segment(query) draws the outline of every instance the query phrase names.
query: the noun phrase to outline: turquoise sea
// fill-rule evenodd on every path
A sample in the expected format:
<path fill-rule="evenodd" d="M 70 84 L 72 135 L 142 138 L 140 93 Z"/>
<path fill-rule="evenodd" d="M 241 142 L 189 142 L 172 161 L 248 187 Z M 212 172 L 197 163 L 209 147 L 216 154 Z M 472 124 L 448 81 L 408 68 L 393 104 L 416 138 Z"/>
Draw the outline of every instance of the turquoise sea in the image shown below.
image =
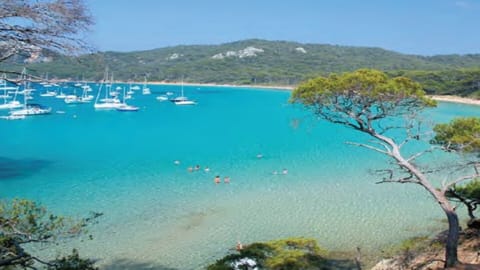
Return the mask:
<path fill-rule="evenodd" d="M 92 104 L 66 105 L 62 100 L 38 96 L 34 100 L 64 113 L 12 121 L 0 120 L 0 198 L 26 198 L 38 201 L 56 213 L 78 217 L 86 216 L 91 211 L 105 213 L 89 230 L 95 239 L 89 241 L 86 236 L 59 246 L 40 251 L 55 256 L 58 251 L 78 247 L 82 255 L 98 259 L 101 266 L 110 269 L 122 268 L 159 269 L 198 269 L 225 255 L 239 241 L 245 243 L 295 236 L 314 237 L 326 249 L 351 251 L 358 247 L 365 251 L 377 252 L 408 237 L 431 233 L 444 228 L 442 212 L 423 189 L 416 185 L 374 184 L 380 179 L 370 173 L 371 169 L 385 168 L 389 163 L 379 154 L 344 143 L 364 139 L 352 130 L 318 121 L 302 108 L 288 104 L 290 93 L 286 91 L 240 88 L 185 86 L 185 94 L 199 103 L 195 106 L 184 107 L 156 100 L 156 96 L 165 91 L 180 92 L 180 86 L 151 85 L 152 95 L 137 93 L 129 103 L 142 107 L 139 112 L 95 111 Z M 424 116 L 444 123 L 457 115 L 480 116 L 480 107 L 441 102 L 436 109 L 429 110 Z M 231 184 L 214 184 L 215 175 L 231 177 Z M 200 165 L 200 170 L 189 172 L 187 168 Z M 285 176 L 281 173 L 283 169 L 289 170 Z"/>

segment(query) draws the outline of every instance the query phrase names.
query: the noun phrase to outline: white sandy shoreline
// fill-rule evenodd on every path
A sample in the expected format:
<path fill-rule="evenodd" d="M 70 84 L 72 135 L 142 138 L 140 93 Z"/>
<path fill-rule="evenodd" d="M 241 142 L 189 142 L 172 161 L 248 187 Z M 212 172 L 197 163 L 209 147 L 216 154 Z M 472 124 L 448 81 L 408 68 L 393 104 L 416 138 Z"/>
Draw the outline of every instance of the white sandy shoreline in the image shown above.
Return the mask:
<path fill-rule="evenodd" d="M 204 83 L 183 83 L 183 85 L 190 86 L 199 86 L 222 87 L 245 88 L 269 89 L 274 90 L 293 91 L 296 86 L 280 85 L 244 85 L 226 84 Z M 429 97 L 437 101 L 459 103 L 463 104 L 476 105 L 480 105 L 480 100 L 451 95 L 429 95 Z M 182 82 L 173 82 L 155 81 L 151 81 L 147 84 L 154 85 L 182 85 Z M 128 83 L 130 82 L 116 81 L 114 83 Z M 143 84 L 143 82 L 133 82 L 133 84 Z"/>
<path fill-rule="evenodd" d="M 270 86 L 262 85 L 237 85 L 231 84 L 197 83 L 184 83 L 184 85 L 195 86 L 200 86 L 223 87 L 246 88 L 269 89 L 289 91 L 294 91 L 295 86 L 278 85 L 278 86 L 274 85 Z M 459 103 L 463 104 L 476 105 L 480 105 L 480 100 L 450 95 L 429 95 L 429 97 L 437 101 Z M 156 85 L 180 85 L 183 83 L 175 82 L 149 82 L 149 84 Z"/>
<path fill-rule="evenodd" d="M 476 105 L 480 105 L 480 100 L 470 98 L 466 98 L 457 96 L 449 95 L 431 95 L 429 97 L 437 101 L 448 102 L 459 103 L 463 104 Z"/>
<path fill-rule="evenodd" d="M 190 86 L 202 86 L 221 87 L 225 87 L 246 88 L 254 88 L 267 89 L 286 90 L 291 91 L 295 88 L 294 86 L 290 86 L 280 85 L 281 86 L 273 85 L 272 86 L 266 85 L 243 85 L 225 84 L 203 83 L 183 83 L 183 85 Z M 153 82 L 148 82 L 148 84 L 157 85 L 182 85 L 182 83 L 180 82 L 171 82 L 151 81 Z M 140 81 L 139 83 L 135 83 L 137 84 L 141 84 Z"/>

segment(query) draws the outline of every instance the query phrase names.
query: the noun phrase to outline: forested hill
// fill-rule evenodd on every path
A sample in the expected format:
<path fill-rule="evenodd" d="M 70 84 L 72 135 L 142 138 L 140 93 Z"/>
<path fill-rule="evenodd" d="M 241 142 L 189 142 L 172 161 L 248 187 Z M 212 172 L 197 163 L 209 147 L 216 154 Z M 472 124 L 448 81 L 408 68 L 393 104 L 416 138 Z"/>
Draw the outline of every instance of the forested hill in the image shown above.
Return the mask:
<path fill-rule="evenodd" d="M 29 69 L 38 75 L 49 74 L 49 78 L 61 78 L 93 80 L 98 80 L 102 78 L 106 67 L 113 73 L 116 80 L 133 80 L 142 81 L 145 75 L 151 81 L 180 81 L 183 77 L 185 82 L 251 84 L 296 84 L 300 81 L 314 75 L 323 75 L 332 72 L 351 71 L 360 68 L 374 68 L 386 71 L 397 70 L 445 70 L 457 68 L 480 67 L 480 54 L 468 55 L 454 55 L 426 56 L 408 55 L 377 48 L 311 44 L 304 44 L 293 42 L 257 40 L 253 39 L 217 45 L 197 45 L 169 47 L 145 51 L 139 51 L 122 53 L 118 52 L 104 52 L 76 58 L 58 57 L 42 57 L 28 65 Z"/>

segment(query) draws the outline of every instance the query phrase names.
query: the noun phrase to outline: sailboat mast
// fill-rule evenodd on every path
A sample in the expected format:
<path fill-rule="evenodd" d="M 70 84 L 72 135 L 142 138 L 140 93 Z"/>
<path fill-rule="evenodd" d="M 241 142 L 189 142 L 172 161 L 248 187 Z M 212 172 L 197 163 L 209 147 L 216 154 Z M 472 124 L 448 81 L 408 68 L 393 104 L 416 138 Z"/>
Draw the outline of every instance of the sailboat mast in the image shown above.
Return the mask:
<path fill-rule="evenodd" d="M 182 76 L 181 91 L 181 96 L 184 97 L 184 88 L 183 90 L 184 86 L 184 77 Z"/>

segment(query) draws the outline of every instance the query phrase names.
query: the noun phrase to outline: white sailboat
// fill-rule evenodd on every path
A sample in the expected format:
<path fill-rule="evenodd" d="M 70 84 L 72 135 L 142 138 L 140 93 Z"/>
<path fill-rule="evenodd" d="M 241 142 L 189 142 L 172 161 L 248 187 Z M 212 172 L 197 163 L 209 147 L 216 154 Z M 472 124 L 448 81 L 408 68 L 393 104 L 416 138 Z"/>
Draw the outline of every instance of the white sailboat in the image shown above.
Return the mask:
<path fill-rule="evenodd" d="M 21 109 L 10 111 L 11 118 L 14 119 L 20 119 L 25 116 L 50 114 L 51 110 L 51 108 L 50 107 L 46 107 L 39 104 L 28 104 L 27 102 L 28 98 L 28 94 L 32 90 L 27 88 L 27 77 L 25 68 L 22 72 L 22 77 L 24 88 L 24 101 L 23 108 Z"/>
<path fill-rule="evenodd" d="M 48 89 L 54 85 L 47 83 L 49 82 L 44 81 L 40 83 L 45 90 L 45 92 L 40 94 L 40 96 L 45 97 L 55 97 L 57 94 L 57 92 L 53 90 L 53 91 Z"/>
<path fill-rule="evenodd" d="M 92 101 L 94 97 L 93 96 L 88 94 L 89 89 L 91 89 L 90 86 L 86 85 L 80 85 L 82 89 L 82 96 L 72 95 L 67 96 L 64 100 L 65 103 L 70 104 L 83 104 L 88 103 Z"/>
<path fill-rule="evenodd" d="M 42 97 L 55 97 L 57 95 L 56 91 L 51 91 L 47 90 L 43 93 L 39 95 Z"/>
<path fill-rule="evenodd" d="M 10 115 L 6 116 L 0 116 L 1 119 L 10 120 L 17 120 L 24 119 L 27 117 L 24 115 Z"/>
<path fill-rule="evenodd" d="M 173 99 L 171 99 L 172 102 L 177 105 L 196 105 L 196 102 L 192 100 L 188 99 L 188 97 L 184 96 L 183 78 L 182 80 L 181 89 L 181 96 L 176 97 Z"/>
<path fill-rule="evenodd" d="M 123 103 L 121 104 L 117 107 L 116 108 L 117 111 L 121 111 L 125 112 L 132 111 L 138 111 L 139 109 L 139 107 L 134 106 L 126 104 L 126 97 L 125 88 L 123 88 Z"/>
<path fill-rule="evenodd" d="M 3 104 L 0 104 L 0 109 L 13 109 L 22 107 L 22 104 L 18 101 L 16 101 L 16 97 L 18 92 L 18 86 L 16 87 L 7 86 L 7 84 L 6 75 L 4 75 L 0 83 L 0 91 L 3 90 L 3 95 L 2 93 L 1 97 L 4 101 Z M 12 98 L 8 93 L 9 89 L 10 91 L 15 90 L 15 94 L 13 100 L 8 100 Z"/>
<path fill-rule="evenodd" d="M 145 76 L 144 81 L 143 87 L 142 89 L 142 93 L 143 95 L 147 95 L 151 94 L 151 90 L 150 89 L 147 85 L 147 80 Z"/>
<path fill-rule="evenodd" d="M 45 107 L 39 104 L 24 104 L 24 105 L 23 109 L 15 110 L 10 112 L 11 117 L 12 116 L 24 116 L 37 115 L 41 115 L 50 114 L 51 112 L 51 108 L 49 107 Z"/>
<path fill-rule="evenodd" d="M 100 85 L 99 88 L 95 102 L 94 107 L 96 109 L 114 109 L 118 108 L 121 104 L 118 98 L 113 98 L 109 97 L 109 93 L 112 86 L 111 84 L 107 82 L 105 89 L 105 98 L 101 99 L 100 98 L 100 97 L 104 83 L 104 81 L 108 80 L 108 70 L 106 70 L 105 79 Z"/>
<path fill-rule="evenodd" d="M 168 96 L 166 95 L 159 95 L 161 96 L 157 96 L 156 99 L 160 101 L 167 101 L 168 100 Z"/>

